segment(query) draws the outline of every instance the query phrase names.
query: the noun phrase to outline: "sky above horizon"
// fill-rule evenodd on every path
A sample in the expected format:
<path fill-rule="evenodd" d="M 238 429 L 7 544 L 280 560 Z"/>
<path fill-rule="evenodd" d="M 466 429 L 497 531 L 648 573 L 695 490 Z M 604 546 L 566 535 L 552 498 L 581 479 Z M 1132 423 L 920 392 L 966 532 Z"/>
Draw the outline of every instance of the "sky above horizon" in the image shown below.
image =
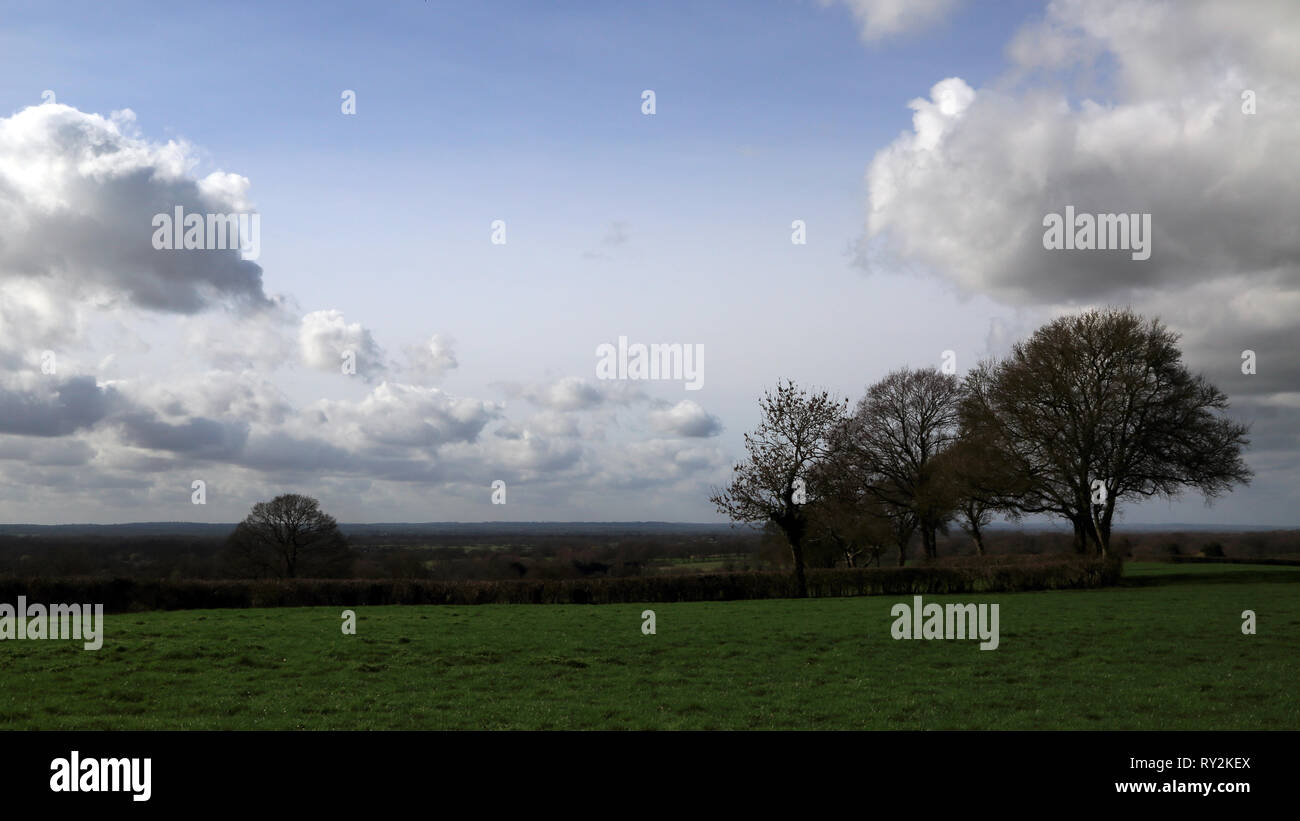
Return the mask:
<path fill-rule="evenodd" d="M 953 350 L 959 374 L 1060 314 L 1102 305 L 1130 305 L 1179 331 L 1187 364 L 1229 393 L 1232 417 L 1250 423 L 1252 482 L 1207 506 L 1198 494 L 1122 506 L 1122 522 L 1300 526 L 1297 456 L 1300 451 L 1300 192 L 1294 170 L 1300 151 L 1300 3 L 964 2 L 957 0 L 773 0 L 634 4 L 396 3 L 0 3 L 0 522 L 238 521 L 254 503 L 287 491 L 314 495 L 339 521 L 725 521 L 707 501 L 711 488 L 727 483 L 764 391 L 785 378 L 856 402 L 868 385 L 900 366 L 936 366 Z M 1044 250 L 1042 219 L 1069 206 L 1083 213 L 1150 213 L 1152 253 Z M 187 213 L 257 213 L 257 257 L 230 250 L 156 250 L 154 218 L 179 206 Z M 684 379 L 599 379 L 597 349 L 620 339 L 703 349 L 697 391 Z M 1255 352 L 1256 373 L 1242 373 L 1244 350 Z M 505 482 L 505 504 L 493 504 L 493 482 Z"/>

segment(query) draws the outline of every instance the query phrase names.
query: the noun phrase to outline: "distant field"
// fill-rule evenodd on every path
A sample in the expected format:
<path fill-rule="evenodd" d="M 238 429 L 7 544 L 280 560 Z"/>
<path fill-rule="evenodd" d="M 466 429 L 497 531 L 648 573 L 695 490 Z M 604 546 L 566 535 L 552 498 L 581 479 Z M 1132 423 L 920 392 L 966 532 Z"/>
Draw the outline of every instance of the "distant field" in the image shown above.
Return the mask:
<path fill-rule="evenodd" d="M 973 641 L 894 641 L 889 607 L 907 596 L 648 605 L 657 612 L 658 635 L 641 635 L 641 605 L 509 605 L 359 608 L 358 636 L 340 634 L 340 607 L 157 612 L 108 616 L 104 648 L 92 653 L 73 641 L 0 641 L 0 729 L 565 729 L 574 728 L 777 729 L 1300 729 L 1300 703 L 1293 695 L 1300 667 L 1300 567 L 1130 564 L 1123 588 L 928 598 L 928 602 L 973 601 L 1001 603 L 1001 647 L 982 652 Z M 1240 613 L 1249 608 L 1259 614 L 1258 636 L 1242 636 Z"/>

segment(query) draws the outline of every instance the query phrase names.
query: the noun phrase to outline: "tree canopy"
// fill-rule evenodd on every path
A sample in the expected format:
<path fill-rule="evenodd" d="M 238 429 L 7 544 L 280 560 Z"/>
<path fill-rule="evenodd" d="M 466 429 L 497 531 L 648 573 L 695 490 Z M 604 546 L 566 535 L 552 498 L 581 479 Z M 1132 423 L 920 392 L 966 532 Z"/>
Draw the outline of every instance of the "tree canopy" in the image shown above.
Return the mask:
<path fill-rule="evenodd" d="M 1243 457 L 1248 427 L 1227 418 L 1228 397 L 1183 364 L 1177 336 L 1156 319 L 1146 319 L 1125 308 L 1091 310 L 1057 318 L 1014 346 L 1007 358 L 982 362 L 962 379 L 933 369 L 899 369 L 868 387 L 852 413 L 825 392 L 810 394 L 787 382 L 763 396 L 761 425 L 744 439 L 749 458 L 735 467 L 733 482 L 710 499 L 734 520 L 773 522 L 791 545 L 800 594 L 806 595 L 803 554 L 806 540 L 854 567 L 859 556 L 876 556 L 890 539 L 899 547 L 899 564 L 905 563 L 908 542 L 918 529 L 927 559 L 936 556 L 936 533 L 956 519 L 983 555 L 983 530 L 998 512 L 1010 518 L 1033 514 L 1056 514 L 1072 522 L 1077 550 L 1108 553 L 1114 518 L 1121 500 L 1158 496 L 1171 498 L 1192 487 L 1210 500 L 1252 477 Z"/>
<path fill-rule="evenodd" d="M 257 503 L 230 536 L 227 546 L 227 558 L 237 571 L 246 574 L 284 578 L 326 578 L 350 575 L 354 560 L 353 553 L 333 517 L 320 510 L 318 500 L 297 494 L 283 494 L 269 501 Z"/>

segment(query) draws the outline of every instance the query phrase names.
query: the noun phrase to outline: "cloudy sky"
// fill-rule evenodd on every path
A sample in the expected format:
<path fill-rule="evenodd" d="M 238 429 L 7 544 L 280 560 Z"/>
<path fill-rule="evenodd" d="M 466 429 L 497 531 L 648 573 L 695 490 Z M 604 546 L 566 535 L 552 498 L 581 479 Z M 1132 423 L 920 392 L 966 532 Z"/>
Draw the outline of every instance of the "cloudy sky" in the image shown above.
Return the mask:
<path fill-rule="evenodd" d="M 1254 483 L 1207 507 L 1198 495 L 1126 508 L 1126 521 L 1299 525 L 1300 281 L 1300 5 L 1293 2 L 961 2 L 957 0 L 778 0 L 635 3 L 392 3 L 6 3 L 0 21 L 0 522 L 236 521 L 257 501 L 288 490 L 313 494 L 342 521 L 621 520 L 721 521 L 706 496 L 728 478 L 764 389 L 787 377 L 853 400 L 894 366 L 937 366 L 950 349 L 961 373 L 1060 312 L 1127 303 L 1180 331 L 1188 362 L 1230 394 L 1235 418 L 1251 422 Z M 1071 205 L 1080 213 L 1150 213 L 1152 254 L 1044 250 L 1043 217 Z M 597 379 L 597 348 L 619 341 L 703 346 L 698 381 Z M 258 214 L 257 249 L 155 249 L 155 217 L 179 207 L 187 214 Z M 495 480 L 506 482 L 506 505 L 491 504 Z M 1244 350 L 1256 352 L 1256 374 L 1241 373 Z M 206 504 L 193 505 L 194 481 L 205 482 Z"/>

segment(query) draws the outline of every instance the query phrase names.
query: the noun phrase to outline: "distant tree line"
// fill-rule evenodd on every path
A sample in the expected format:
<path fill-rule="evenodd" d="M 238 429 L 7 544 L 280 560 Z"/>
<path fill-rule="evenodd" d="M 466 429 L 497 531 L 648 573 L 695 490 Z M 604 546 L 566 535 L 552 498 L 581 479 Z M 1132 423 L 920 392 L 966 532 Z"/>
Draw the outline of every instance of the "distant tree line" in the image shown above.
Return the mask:
<path fill-rule="evenodd" d="M 805 593 L 805 550 L 832 546 L 850 567 L 874 560 L 892 547 L 901 566 L 917 533 L 926 558 L 937 556 L 937 536 L 955 522 L 982 556 L 986 552 L 985 529 L 997 514 L 1012 520 L 1031 514 L 1059 515 L 1072 525 L 1074 550 L 1109 557 L 1114 519 L 1119 501 L 1156 496 L 1171 498 L 1192 487 L 1211 499 L 1252 476 L 1242 458 L 1248 428 L 1224 417 L 1228 397 L 1182 364 L 1176 333 L 1127 309 L 1098 309 L 1056 319 L 1015 345 L 1005 359 L 983 361 L 963 378 L 934 369 L 899 369 L 872 385 L 853 409 L 824 391 L 809 393 L 787 380 L 762 396 L 759 427 L 745 436 L 746 460 L 736 465 L 731 483 L 710 496 L 717 509 L 737 521 L 768 522 L 783 535 L 790 549 L 800 594 Z"/>
<path fill-rule="evenodd" d="M 376 580 L 393 579 L 441 581 L 566 580 L 789 569 L 793 558 L 784 537 L 773 525 L 770 532 L 743 530 L 717 536 L 659 535 L 630 538 L 625 535 L 548 535 L 537 538 L 519 533 L 476 536 L 467 544 L 452 534 L 394 540 L 382 535 L 349 535 L 357 560 L 344 577 Z M 0 578 L 65 578 L 207 580 L 249 578 L 226 561 L 224 536 L 98 536 L 80 533 L 20 536 L 0 534 Z M 1219 549 L 1229 558 L 1295 557 L 1300 548 L 1300 531 L 1176 532 L 1117 531 L 1111 546 L 1116 554 L 1145 560 L 1216 555 Z M 1046 557 L 1074 554 L 1069 532 L 994 528 L 984 534 L 985 551 L 991 555 L 1040 555 Z M 810 540 L 805 551 L 809 568 L 860 567 L 873 560 L 870 555 L 857 556 L 852 566 L 832 542 Z M 937 537 L 938 551 L 944 563 L 975 552 L 969 537 L 955 526 Z M 704 556 L 719 559 L 704 566 L 699 562 Z"/>
<path fill-rule="evenodd" d="M 384 531 L 366 527 L 346 534 L 352 560 L 295 570 L 295 576 L 446 581 L 491 580 L 550 580 L 639 576 L 670 572 L 692 572 L 703 557 L 716 558 L 728 570 L 773 570 L 783 566 L 763 552 L 761 531 L 745 529 L 711 532 L 566 531 L 549 528 L 522 531 L 511 523 L 498 529 L 489 524 L 471 533 L 404 531 Z M 233 525 L 223 532 L 134 534 L 111 529 L 69 532 L 57 529 L 29 534 L 0 533 L 0 577 L 46 578 L 223 579 L 275 578 L 279 575 L 263 559 L 244 561 L 245 547 L 232 544 Z"/>

